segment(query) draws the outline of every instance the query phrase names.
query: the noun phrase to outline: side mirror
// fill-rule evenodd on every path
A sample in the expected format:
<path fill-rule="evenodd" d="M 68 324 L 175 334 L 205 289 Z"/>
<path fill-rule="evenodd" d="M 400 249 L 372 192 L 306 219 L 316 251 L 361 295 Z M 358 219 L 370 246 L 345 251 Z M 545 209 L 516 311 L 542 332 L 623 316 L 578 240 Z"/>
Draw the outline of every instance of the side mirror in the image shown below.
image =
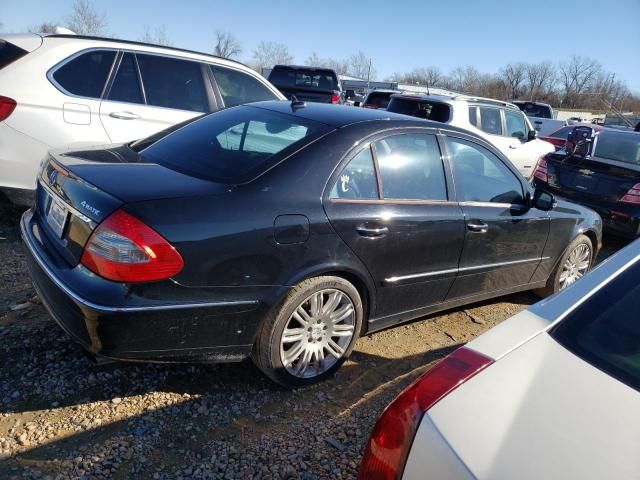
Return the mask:
<path fill-rule="evenodd" d="M 595 137 L 595 129 L 588 126 L 575 126 L 569 133 L 565 143 L 565 150 L 568 155 L 586 157 L 590 155 L 593 144 L 593 141 Z"/>
<path fill-rule="evenodd" d="M 554 208 L 556 203 L 555 198 L 552 194 L 546 191 L 540 189 L 536 189 L 534 193 L 532 202 L 532 206 L 540 210 L 544 211 L 548 211 Z"/>
<path fill-rule="evenodd" d="M 538 139 L 538 132 L 534 129 L 532 129 L 528 131 L 527 137 L 527 141 L 531 141 L 536 139 L 537 137 Z"/>

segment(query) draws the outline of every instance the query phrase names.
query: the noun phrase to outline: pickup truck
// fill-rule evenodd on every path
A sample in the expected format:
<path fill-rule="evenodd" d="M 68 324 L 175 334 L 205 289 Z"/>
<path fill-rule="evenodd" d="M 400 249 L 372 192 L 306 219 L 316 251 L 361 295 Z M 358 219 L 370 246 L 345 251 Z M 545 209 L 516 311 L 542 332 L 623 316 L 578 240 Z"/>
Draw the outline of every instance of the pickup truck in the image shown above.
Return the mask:
<path fill-rule="evenodd" d="M 275 65 L 268 76 L 268 80 L 284 95 L 290 100 L 293 94 L 298 100 L 303 101 L 322 103 L 340 104 L 344 103 L 340 81 L 334 70 L 325 68 L 289 65 Z"/>
<path fill-rule="evenodd" d="M 515 104 L 530 120 L 534 128 L 538 133 L 539 136 L 547 136 L 551 133 L 569 124 L 567 121 L 554 119 L 554 115 L 552 107 L 548 104 L 535 102 L 523 101 L 512 101 L 511 103 Z"/>

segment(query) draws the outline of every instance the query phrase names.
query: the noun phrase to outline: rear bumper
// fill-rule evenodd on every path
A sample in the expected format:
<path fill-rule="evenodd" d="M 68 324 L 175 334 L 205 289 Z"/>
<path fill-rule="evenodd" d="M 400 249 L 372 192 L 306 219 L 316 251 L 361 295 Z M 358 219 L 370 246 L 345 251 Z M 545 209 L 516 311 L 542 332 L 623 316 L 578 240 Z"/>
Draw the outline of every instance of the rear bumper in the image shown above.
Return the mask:
<path fill-rule="evenodd" d="M 61 328 L 83 347 L 93 354 L 113 359 L 166 362 L 230 362 L 245 359 L 251 351 L 257 327 L 267 308 L 264 303 L 256 299 L 242 299 L 230 292 L 222 298 L 219 292 L 202 293 L 201 289 L 192 289 L 180 286 L 168 281 L 165 285 L 158 283 L 152 293 L 139 286 L 120 284 L 100 278 L 81 265 L 70 268 L 47 254 L 46 238 L 40 231 L 31 210 L 22 216 L 21 227 L 28 269 L 35 288 L 44 305 Z M 195 299 L 192 290 L 196 290 L 201 296 Z M 184 290 L 188 290 L 189 299 L 185 298 Z"/>

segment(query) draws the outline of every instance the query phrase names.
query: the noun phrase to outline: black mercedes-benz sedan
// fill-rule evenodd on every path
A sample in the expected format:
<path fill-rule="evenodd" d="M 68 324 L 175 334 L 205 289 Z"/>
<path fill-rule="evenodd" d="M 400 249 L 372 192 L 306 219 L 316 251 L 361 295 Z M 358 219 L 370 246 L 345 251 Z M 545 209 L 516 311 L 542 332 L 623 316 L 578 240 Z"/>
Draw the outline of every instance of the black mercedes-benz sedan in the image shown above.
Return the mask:
<path fill-rule="evenodd" d="M 95 355 L 124 360 L 167 361 L 239 361 L 249 356 L 273 380 L 287 386 L 302 386 L 328 377 L 346 360 L 359 336 L 438 311 L 530 288 L 550 294 L 569 285 L 588 271 L 601 244 L 601 219 L 595 212 L 532 189 L 505 157 L 480 137 L 453 127 L 376 110 L 282 101 L 238 106 L 210 114 L 133 143 L 52 153 L 39 173 L 36 205 L 23 216 L 21 224 L 29 269 L 37 292 L 62 329 Z"/>

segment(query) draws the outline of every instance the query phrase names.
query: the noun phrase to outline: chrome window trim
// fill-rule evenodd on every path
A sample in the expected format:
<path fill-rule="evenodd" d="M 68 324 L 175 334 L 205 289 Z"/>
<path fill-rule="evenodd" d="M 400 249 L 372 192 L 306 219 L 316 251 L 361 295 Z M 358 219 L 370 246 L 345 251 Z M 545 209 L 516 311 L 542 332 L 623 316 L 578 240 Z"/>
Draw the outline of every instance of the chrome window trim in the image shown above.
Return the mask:
<path fill-rule="evenodd" d="M 501 267 L 548 260 L 551 257 L 540 257 L 528 259 L 518 260 L 505 262 L 458 268 L 436 271 L 400 276 L 396 276 L 387 278 L 383 281 L 388 284 L 393 284 L 401 281 L 422 278 L 426 278 L 434 276 L 443 275 L 454 273 L 468 272 L 481 269 Z"/>

